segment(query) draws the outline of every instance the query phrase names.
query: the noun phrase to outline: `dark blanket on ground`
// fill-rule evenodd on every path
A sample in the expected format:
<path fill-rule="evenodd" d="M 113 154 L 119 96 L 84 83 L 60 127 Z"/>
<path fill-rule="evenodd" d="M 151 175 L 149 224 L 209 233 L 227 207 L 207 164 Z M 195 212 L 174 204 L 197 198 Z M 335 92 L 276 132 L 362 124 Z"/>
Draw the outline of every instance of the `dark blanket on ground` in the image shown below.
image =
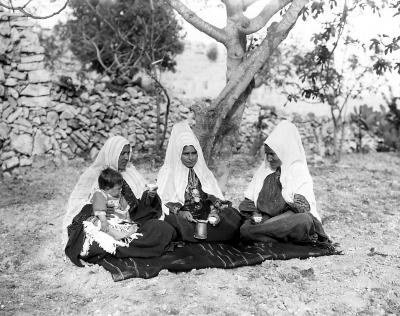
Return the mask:
<path fill-rule="evenodd" d="M 302 259 L 327 255 L 340 254 L 332 247 L 313 245 L 297 245 L 288 243 L 272 242 L 258 242 L 251 245 L 242 244 L 234 245 L 219 243 L 188 243 L 182 247 L 167 253 L 161 257 L 151 258 L 118 258 L 108 255 L 102 258 L 92 258 L 92 262 L 102 266 L 111 273 L 114 281 L 119 281 L 134 277 L 145 278 L 149 278 L 157 276 L 161 270 L 166 269 L 172 272 L 182 272 L 189 271 L 193 269 L 214 268 L 222 268 L 227 269 L 250 265 L 258 264 L 266 260 L 285 260 L 294 258 L 298 258 Z"/>

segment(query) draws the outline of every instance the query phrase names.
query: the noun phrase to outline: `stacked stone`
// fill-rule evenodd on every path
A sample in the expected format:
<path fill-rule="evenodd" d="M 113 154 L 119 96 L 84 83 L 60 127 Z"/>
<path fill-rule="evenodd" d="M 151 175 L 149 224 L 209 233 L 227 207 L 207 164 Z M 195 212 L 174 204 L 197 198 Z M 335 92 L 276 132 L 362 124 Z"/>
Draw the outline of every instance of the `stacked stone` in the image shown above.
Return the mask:
<path fill-rule="evenodd" d="M 334 154 L 333 141 L 333 124 L 331 119 L 327 116 L 316 116 L 312 113 L 301 115 L 297 113 L 285 114 L 281 111 L 277 111 L 274 106 L 262 106 L 258 104 L 253 104 L 245 110 L 242 123 L 240 129 L 240 141 L 241 145 L 240 152 L 254 154 L 259 151 L 264 141 L 279 122 L 284 119 L 290 120 L 298 127 L 309 162 L 319 162 L 326 156 L 330 156 Z M 356 127 L 350 124 L 346 124 L 344 131 L 343 150 L 344 153 L 356 152 Z M 364 147 L 368 147 L 368 150 L 372 151 L 376 149 L 379 140 L 375 137 L 369 135 L 365 135 L 364 141 Z"/>
<path fill-rule="evenodd" d="M 44 57 L 44 49 L 40 45 L 37 33 L 33 31 L 34 25 L 30 20 L 17 14 L 8 12 L 0 12 L 0 133 L 0 139 L 2 170 L 8 170 L 18 166 L 24 166 L 32 164 L 31 155 L 40 154 L 44 151 L 43 147 L 42 138 L 45 132 L 38 128 L 41 124 L 40 117 L 46 114 L 47 108 L 51 107 L 50 90 L 50 74 L 45 70 Z M 50 147 L 51 144 L 44 144 Z"/>

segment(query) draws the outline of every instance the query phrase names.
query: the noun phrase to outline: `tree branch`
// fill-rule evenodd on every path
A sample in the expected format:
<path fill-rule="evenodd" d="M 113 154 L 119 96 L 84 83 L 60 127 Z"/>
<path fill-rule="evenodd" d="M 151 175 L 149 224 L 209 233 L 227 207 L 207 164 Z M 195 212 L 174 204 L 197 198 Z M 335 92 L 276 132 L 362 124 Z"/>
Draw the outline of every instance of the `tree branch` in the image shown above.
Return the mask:
<path fill-rule="evenodd" d="M 256 17 L 250 20 L 245 21 L 240 25 L 239 30 L 247 35 L 258 31 L 265 26 L 270 19 L 280 10 L 293 1 L 294 0 L 270 0 L 269 2 Z"/>
<path fill-rule="evenodd" d="M 227 42 L 227 37 L 224 31 L 207 22 L 202 19 L 186 6 L 179 0 L 163 0 L 179 13 L 187 22 L 191 24 L 199 30 L 204 33 L 218 41 L 224 44 Z"/>
<path fill-rule="evenodd" d="M 58 14 L 64 10 L 67 6 L 69 2 L 69 0 L 66 0 L 66 1 L 62 7 L 58 10 L 48 15 L 44 16 L 38 16 L 26 11 L 26 6 L 32 1 L 30 0 L 28 2 L 21 6 L 19 6 L 7 5 L 1 2 L 0 3 L 0 7 L 6 8 L 6 9 L 14 11 L 19 11 L 24 16 L 29 17 L 35 19 L 45 19 L 50 18 Z"/>

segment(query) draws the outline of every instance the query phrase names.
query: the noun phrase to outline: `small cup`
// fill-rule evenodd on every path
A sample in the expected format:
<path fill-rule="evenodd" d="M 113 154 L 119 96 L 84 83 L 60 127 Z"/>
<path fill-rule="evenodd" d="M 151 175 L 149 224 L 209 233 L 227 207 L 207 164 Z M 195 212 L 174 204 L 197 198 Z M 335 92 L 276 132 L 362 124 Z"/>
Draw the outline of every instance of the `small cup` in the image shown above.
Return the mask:
<path fill-rule="evenodd" d="M 207 225 L 208 221 L 206 220 L 197 220 L 195 234 L 194 233 L 194 238 L 199 239 L 206 239 L 207 237 Z"/>
<path fill-rule="evenodd" d="M 262 216 L 259 214 L 255 215 L 253 215 L 253 218 L 252 216 L 254 223 L 260 223 L 262 220 Z"/>
<path fill-rule="evenodd" d="M 215 225 L 217 222 L 217 218 L 215 216 L 211 216 L 208 218 L 208 222 L 212 225 Z"/>

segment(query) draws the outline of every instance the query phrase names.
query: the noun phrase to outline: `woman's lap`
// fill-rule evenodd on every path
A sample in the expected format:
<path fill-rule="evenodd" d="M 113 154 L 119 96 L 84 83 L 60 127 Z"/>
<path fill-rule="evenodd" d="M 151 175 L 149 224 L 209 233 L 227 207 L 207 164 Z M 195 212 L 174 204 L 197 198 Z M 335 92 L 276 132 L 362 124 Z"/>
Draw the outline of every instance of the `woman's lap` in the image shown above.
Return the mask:
<path fill-rule="evenodd" d="M 207 224 L 207 238 L 205 241 L 215 242 L 218 241 L 230 241 L 235 239 L 239 237 L 239 230 L 241 223 L 241 217 L 238 211 L 233 208 L 224 208 L 219 213 L 221 221 L 215 226 Z M 174 214 L 170 214 L 165 217 L 165 221 L 175 228 L 178 234 L 178 239 L 181 240 L 191 242 L 200 242 L 201 240 L 194 238 L 196 224 L 188 221 L 180 216 Z"/>
<path fill-rule="evenodd" d="M 271 239 L 269 238 L 274 238 L 283 240 L 304 241 L 311 238 L 315 231 L 314 226 L 314 220 L 311 214 L 307 213 L 296 213 L 289 211 L 266 220 L 258 224 L 252 224 L 249 219 L 245 221 L 240 230 L 241 235 L 245 239 L 260 241 L 266 241 Z"/>

